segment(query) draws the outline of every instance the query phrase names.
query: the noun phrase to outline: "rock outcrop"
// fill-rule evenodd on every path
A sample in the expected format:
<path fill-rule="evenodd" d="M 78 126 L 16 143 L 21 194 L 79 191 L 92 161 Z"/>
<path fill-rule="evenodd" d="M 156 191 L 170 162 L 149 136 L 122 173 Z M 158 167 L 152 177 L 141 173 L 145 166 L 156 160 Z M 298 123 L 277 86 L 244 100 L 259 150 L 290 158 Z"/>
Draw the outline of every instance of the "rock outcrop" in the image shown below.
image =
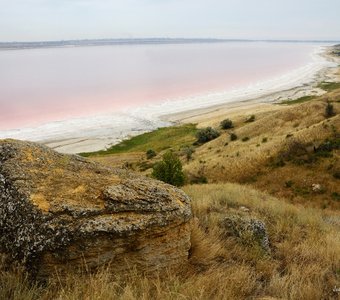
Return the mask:
<path fill-rule="evenodd" d="M 223 229 L 226 236 L 230 236 L 234 237 L 238 239 L 245 244 L 249 246 L 255 245 L 260 247 L 265 253 L 270 253 L 269 240 L 266 227 L 264 222 L 260 220 L 247 216 L 237 215 L 228 215 L 222 219 L 220 224 Z"/>
<path fill-rule="evenodd" d="M 189 198 L 180 190 L 172 186 L 122 170 L 106 167 L 86 160 L 78 156 L 64 155 L 38 144 L 13 140 L 0 140 L 0 252 L 5 253 L 13 260 L 23 263 L 31 273 L 43 278 L 56 271 L 62 274 L 71 270 L 79 269 L 85 262 L 87 268 L 94 268 L 110 262 L 114 270 L 123 270 L 128 266 L 136 266 L 144 271 L 179 265 L 186 262 L 190 245 L 190 227 L 191 211 Z"/>

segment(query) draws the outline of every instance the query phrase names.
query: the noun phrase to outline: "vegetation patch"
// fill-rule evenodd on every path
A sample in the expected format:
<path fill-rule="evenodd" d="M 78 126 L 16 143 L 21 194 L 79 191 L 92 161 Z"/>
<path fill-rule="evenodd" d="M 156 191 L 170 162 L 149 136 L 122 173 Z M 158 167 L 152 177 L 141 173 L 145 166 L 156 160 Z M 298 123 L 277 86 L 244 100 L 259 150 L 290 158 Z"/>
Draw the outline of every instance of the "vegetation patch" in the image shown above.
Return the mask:
<path fill-rule="evenodd" d="M 333 157 L 332 151 L 340 149 L 340 137 L 336 135 L 335 137 L 327 139 L 318 146 L 308 143 L 308 144 L 303 143 L 297 140 L 293 140 L 287 144 L 285 148 L 279 153 L 277 157 L 271 159 L 272 166 L 277 167 L 281 167 L 285 165 L 285 162 L 289 161 L 297 165 L 310 164 L 316 162 L 320 158 L 328 158 Z"/>
<path fill-rule="evenodd" d="M 230 136 L 230 141 L 234 141 L 237 140 L 238 137 L 237 136 L 235 133 L 231 133 Z"/>
<path fill-rule="evenodd" d="M 155 151 L 152 149 L 150 149 L 146 151 L 146 155 L 147 159 L 150 159 L 156 156 L 157 155 Z"/>
<path fill-rule="evenodd" d="M 234 127 L 233 124 L 233 123 L 230 119 L 227 119 L 223 120 L 220 124 L 220 125 L 222 129 L 230 129 Z"/>
<path fill-rule="evenodd" d="M 220 136 L 220 133 L 216 130 L 211 127 L 207 127 L 198 131 L 196 135 L 197 139 L 196 143 L 199 144 L 203 144 L 212 140 Z"/>
<path fill-rule="evenodd" d="M 333 104 L 332 104 L 328 102 L 327 103 L 325 110 L 325 117 L 328 118 L 332 117 L 336 115 L 336 112 L 335 112 Z"/>
<path fill-rule="evenodd" d="M 184 185 L 185 179 L 185 178 L 184 174 L 182 170 L 182 166 L 181 162 L 176 154 L 171 151 L 167 151 L 163 156 L 163 160 L 157 163 L 153 166 L 153 170 L 152 175 L 153 177 L 166 183 L 171 184 L 176 186 L 180 186 Z"/>
<path fill-rule="evenodd" d="M 142 134 L 131 138 L 111 147 L 110 149 L 95 152 L 81 153 L 79 155 L 86 157 L 93 156 L 97 156 L 129 152 L 145 152 L 151 149 L 157 152 L 171 148 L 178 148 L 191 145 L 195 140 L 195 136 L 198 131 L 195 124 L 185 124 L 185 125 L 160 128 L 154 131 Z"/>
<path fill-rule="evenodd" d="M 316 98 L 316 96 L 304 96 L 294 100 L 290 99 L 284 100 L 277 104 L 288 105 L 292 105 L 306 102 L 312 100 Z"/>
<path fill-rule="evenodd" d="M 332 91 L 340 88 L 340 82 L 331 82 L 323 81 L 325 82 L 321 82 L 318 86 L 320 88 L 324 90 L 330 92 L 328 91 Z"/>

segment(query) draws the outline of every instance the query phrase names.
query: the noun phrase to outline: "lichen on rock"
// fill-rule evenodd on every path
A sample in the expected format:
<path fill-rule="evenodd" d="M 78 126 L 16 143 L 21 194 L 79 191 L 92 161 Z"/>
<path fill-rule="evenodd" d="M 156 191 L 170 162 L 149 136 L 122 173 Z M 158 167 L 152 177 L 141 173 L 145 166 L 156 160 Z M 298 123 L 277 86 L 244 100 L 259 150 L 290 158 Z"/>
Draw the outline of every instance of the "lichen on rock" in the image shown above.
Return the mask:
<path fill-rule="evenodd" d="M 172 186 L 119 169 L 106 167 L 77 156 L 61 154 L 38 144 L 13 140 L 0 140 L 0 252 L 7 254 L 11 260 L 23 263 L 29 271 L 41 277 L 48 276 L 56 270 L 61 273 L 80 268 L 85 260 L 87 268 L 95 268 L 110 262 L 116 270 L 123 269 L 129 264 L 145 270 L 149 270 L 179 265 L 186 262 L 190 245 L 190 220 L 192 215 L 189 198 L 180 190 Z"/>

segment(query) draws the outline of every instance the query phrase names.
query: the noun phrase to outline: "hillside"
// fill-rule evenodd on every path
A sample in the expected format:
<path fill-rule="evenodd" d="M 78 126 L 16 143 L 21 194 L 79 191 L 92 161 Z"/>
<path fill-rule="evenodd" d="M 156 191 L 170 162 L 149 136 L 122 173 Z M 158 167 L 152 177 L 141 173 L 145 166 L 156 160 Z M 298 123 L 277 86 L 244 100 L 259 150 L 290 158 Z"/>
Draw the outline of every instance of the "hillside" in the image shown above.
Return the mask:
<path fill-rule="evenodd" d="M 164 152 L 169 149 L 176 151 L 181 157 L 189 183 L 202 179 L 206 180 L 210 183 L 232 182 L 251 185 L 256 188 L 291 202 L 322 208 L 340 208 L 339 174 L 340 170 L 339 155 L 340 109 L 340 84 L 334 83 L 323 83 L 319 85 L 328 92 L 320 97 L 306 97 L 291 101 L 281 101 L 283 103 L 259 105 L 258 107 L 236 110 L 228 114 L 209 116 L 202 116 L 196 127 L 201 128 L 211 126 L 218 129 L 221 134 L 218 138 L 202 145 L 193 146 L 196 131 L 193 125 L 181 125 L 177 127 L 166 128 L 131 139 L 116 146 L 106 152 L 87 154 L 91 159 L 111 166 L 116 165 L 135 170 L 144 174 L 150 174 L 152 165 L 159 160 Z M 234 128 L 227 130 L 220 129 L 220 122 L 227 117 L 233 121 Z M 325 111 L 328 101 L 338 114 L 329 117 L 325 117 Z M 156 150 L 157 156 L 151 159 L 147 159 L 145 154 L 148 149 Z M 194 152 L 189 160 L 185 159 L 188 147 Z M 244 122 L 249 115 L 255 115 L 255 122 Z M 234 141 L 230 140 L 230 133 L 235 133 L 238 138 Z M 332 149 L 326 148 L 329 143 L 333 145 Z"/>

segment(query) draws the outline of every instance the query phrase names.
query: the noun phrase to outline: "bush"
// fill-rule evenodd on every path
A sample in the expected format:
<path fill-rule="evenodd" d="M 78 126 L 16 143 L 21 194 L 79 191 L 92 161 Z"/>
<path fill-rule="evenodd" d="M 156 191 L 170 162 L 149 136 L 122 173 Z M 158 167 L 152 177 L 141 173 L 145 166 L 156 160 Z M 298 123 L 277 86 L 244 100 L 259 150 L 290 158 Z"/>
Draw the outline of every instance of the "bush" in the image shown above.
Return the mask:
<path fill-rule="evenodd" d="M 146 151 L 146 155 L 147 159 L 150 159 L 156 156 L 156 152 L 154 150 L 150 149 Z"/>
<path fill-rule="evenodd" d="M 335 115 L 336 114 L 334 110 L 334 106 L 330 103 L 328 101 L 325 109 L 325 114 L 326 118 L 329 118 Z"/>
<path fill-rule="evenodd" d="M 202 129 L 198 131 L 196 135 L 197 139 L 197 142 L 202 144 L 212 140 L 220 136 L 219 132 L 211 127 L 207 127 L 207 128 Z"/>
<path fill-rule="evenodd" d="M 255 120 L 255 115 L 250 115 L 252 116 L 248 116 L 245 121 L 245 123 L 254 122 Z"/>
<path fill-rule="evenodd" d="M 237 136 L 235 133 L 231 133 L 230 136 L 230 140 L 233 141 L 237 140 L 238 137 Z"/>
<path fill-rule="evenodd" d="M 182 150 L 182 152 L 185 156 L 187 160 L 188 161 L 192 159 L 192 156 L 195 151 L 193 147 L 192 147 L 186 146 L 188 147 L 184 147 Z"/>
<path fill-rule="evenodd" d="M 185 179 L 184 172 L 183 174 L 182 168 L 182 164 L 176 154 L 171 151 L 167 151 L 163 156 L 163 160 L 157 163 L 153 166 L 153 170 L 152 175 L 153 177 L 166 183 L 171 184 L 176 186 L 180 186 L 184 185 Z"/>
<path fill-rule="evenodd" d="M 266 143 L 268 140 L 267 136 L 266 138 L 265 136 L 262 140 L 262 143 Z"/>
<path fill-rule="evenodd" d="M 243 140 L 241 141 L 245 142 L 249 140 L 251 138 L 247 137 L 245 137 L 241 139 Z"/>
<path fill-rule="evenodd" d="M 227 119 L 223 120 L 220 124 L 221 128 L 224 129 L 230 129 L 234 127 L 232 121 L 230 119 Z"/>

